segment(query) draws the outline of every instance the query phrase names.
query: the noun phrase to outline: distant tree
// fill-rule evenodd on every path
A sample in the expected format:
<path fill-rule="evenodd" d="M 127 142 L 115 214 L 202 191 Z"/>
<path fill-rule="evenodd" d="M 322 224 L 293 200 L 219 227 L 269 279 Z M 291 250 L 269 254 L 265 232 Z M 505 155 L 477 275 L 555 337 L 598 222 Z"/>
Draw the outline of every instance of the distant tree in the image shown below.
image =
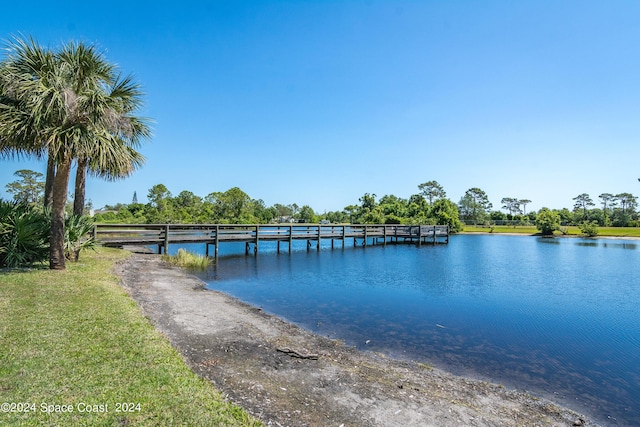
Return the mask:
<path fill-rule="evenodd" d="M 553 235 L 554 231 L 559 230 L 560 228 L 560 215 L 557 213 L 552 211 L 547 208 L 542 208 L 538 213 L 536 219 L 536 227 L 540 231 L 542 235 Z"/>
<path fill-rule="evenodd" d="M 380 210 L 376 201 L 376 194 L 365 193 L 359 200 L 361 204 L 358 208 L 356 212 L 356 222 L 361 223 L 384 223 L 384 215 L 381 209 Z"/>
<path fill-rule="evenodd" d="M 583 193 L 572 199 L 575 201 L 574 208 L 575 211 L 582 210 L 583 212 L 583 218 L 587 219 L 587 211 L 589 207 L 595 206 L 595 204 L 587 193 Z"/>
<path fill-rule="evenodd" d="M 361 203 L 361 208 L 366 209 L 370 210 L 376 207 L 377 204 L 375 198 L 376 200 L 376 194 L 372 194 L 366 193 L 361 197 L 360 196 L 359 200 Z"/>
<path fill-rule="evenodd" d="M 611 203 L 615 201 L 615 197 L 613 194 L 609 193 L 603 193 L 598 196 L 601 200 L 601 203 L 603 207 L 603 211 L 606 213 L 608 207 L 611 207 Z"/>
<path fill-rule="evenodd" d="M 407 211 L 408 207 L 407 201 L 394 195 L 386 195 L 381 198 L 378 206 L 384 216 L 384 222 L 388 224 L 397 224 L 401 222 L 404 217 L 408 215 Z M 412 200 L 416 198 L 420 199 L 420 203 L 426 205 L 426 202 L 422 196 L 416 195 L 415 197 L 411 196 L 409 204 L 410 206 Z"/>
<path fill-rule="evenodd" d="M 438 199 L 446 198 L 446 193 L 443 188 L 436 180 L 430 181 L 418 185 L 418 189 L 420 190 L 420 194 L 424 196 L 428 201 L 429 205 L 433 205 L 433 202 Z"/>
<path fill-rule="evenodd" d="M 491 211 L 489 215 L 489 217 L 491 220 L 498 221 L 508 220 L 507 214 L 503 213 L 505 212 L 497 211 Z"/>
<path fill-rule="evenodd" d="M 615 195 L 615 201 L 619 204 L 619 208 L 613 209 L 612 218 L 612 224 L 615 226 L 629 226 L 630 223 L 636 215 L 637 201 L 637 197 L 632 195 L 631 193 L 622 193 Z"/>
<path fill-rule="evenodd" d="M 281 217 L 291 217 L 293 214 L 292 208 L 289 206 L 287 206 L 277 203 L 272 206 L 277 210 L 277 215 Z"/>
<path fill-rule="evenodd" d="M 568 225 L 575 224 L 576 222 L 576 216 L 574 212 L 570 211 L 566 208 L 563 208 L 563 209 L 555 211 L 560 217 L 561 225 Z"/>
<path fill-rule="evenodd" d="M 434 222 L 439 225 L 449 225 L 451 232 L 457 232 L 461 231 L 463 227 L 459 217 L 459 212 L 455 203 L 447 199 L 442 198 L 435 202 L 432 207 L 431 215 L 434 219 Z"/>
<path fill-rule="evenodd" d="M 522 199 L 518 201 L 523 207 L 523 215 L 527 216 L 526 211 L 526 205 L 532 202 L 531 200 L 527 199 Z"/>
<path fill-rule="evenodd" d="M 202 203 L 202 198 L 196 195 L 190 191 L 184 190 L 177 195 L 174 199 L 174 203 L 176 207 L 183 208 L 190 208 L 198 206 Z"/>
<path fill-rule="evenodd" d="M 138 204 L 138 200 L 136 191 L 134 191 L 132 202 L 132 204 Z"/>
<path fill-rule="evenodd" d="M 274 221 L 278 216 L 278 211 L 274 206 L 267 207 L 262 199 L 253 200 L 253 216 L 257 219 L 259 223 L 270 223 Z"/>
<path fill-rule="evenodd" d="M 637 197 L 632 195 L 631 193 L 620 193 L 615 196 L 616 201 L 618 201 L 623 212 L 627 213 L 631 213 L 633 211 L 637 208 Z"/>
<path fill-rule="evenodd" d="M 326 213 L 325 215 L 325 219 L 332 223 L 344 223 L 349 222 L 349 219 L 347 214 L 344 209 L 343 211 L 331 211 Z"/>
<path fill-rule="evenodd" d="M 155 184 L 149 191 L 147 197 L 151 206 L 158 208 L 160 210 L 165 207 L 166 200 L 172 197 L 171 193 L 164 184 Z"/>
<path fill-rule="evenodd" d="M 8 193 L 13 194 L 13 199 L 19 202 L 23 202 L 29 204 L 37 204 L 41 203 L 44 193 L 44 189 L 45 183 L 43 174 L 35 171 L 22 169 L 15 172 L 14 175 L 21 179 L 10 183 L 5 186 Z"/>
<path fill-rule="evenodd" d="M 415 194 L 410 197 L 408 203 L 406 203 L 406 208 L 403 212 L 399 212 L 399 217 L 394 221 L 397 223 L 426 224 L 430 215 L 432 206 L 428 202 L 422 194 Z"/>
<path fill-rule="evenodd" d="M 349 205 L 344 208 L 344 212 L 348 222 L 352 223 L 353 224 L 358 222 L 357 220 L 358 206 L 354 205 Z"/>
<path fill-rule="evenodd" d="M 487 194 L 479 188 L 475 187 L 466 191 L 459 203 L 459 208 L 461 216 L 465 219 L 472 220 L 476 223 L 484 221 L 493 205 L 489 202 Z"/>
<path fill-rule="evenodd" d="M 315 221 L 315 213 L 312 208 L 308 205 L 303 205 L 300 209 L 298 213 L 298 219 L 303 222 L 308 223 L 316 222 Z"/>
<path fill-rule="evenodd" d="M 512 219 L 518 214 L 521 213 L 520 204 L 521 203 L 519 199 L 516 198 L 506 197 L 501 200 L 502 208 L 508 211 Z"/>

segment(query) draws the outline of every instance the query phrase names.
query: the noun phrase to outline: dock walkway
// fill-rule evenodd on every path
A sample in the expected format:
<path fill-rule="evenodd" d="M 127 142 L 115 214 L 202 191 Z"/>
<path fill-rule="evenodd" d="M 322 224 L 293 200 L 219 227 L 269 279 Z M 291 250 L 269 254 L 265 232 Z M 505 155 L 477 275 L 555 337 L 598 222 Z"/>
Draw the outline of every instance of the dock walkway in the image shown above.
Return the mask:
<path fill-rule="evenodd" d="M 341 241 L 343 247 L 347 240 L 353 240 L 354 246 L 359 245 L 397 243 L 432 244 L 449 243 L 449 227 L 445 225 L 380 225 L 376 224 L 350 225 L 320 224 L 158 224 L 96 224 L 93 233 L 97 242 L 105 246 L 120 247 L 127 245 L 157 245 L 159 253 L 167 253 L 170 244 L 201 243 L 206 244 L 206 255 L 209 256 L 210 245 L 214 247 L 214 254 L 217 258 L 220 243 L 226 242 L 245 242 L 246 254 L 250 253 L 253 244 L 253 252 L 257 254 L 260 242 L 267 241 L 277 242 L 277 249 L 279 253 L 281 243 L 287 243 L 290 251 L 294 240 L 306 240 L 308 249 L 312 247 L 314 241 L 319 250 L 321 240 L 330 238 L 332 249 L 335 241 Z"/>

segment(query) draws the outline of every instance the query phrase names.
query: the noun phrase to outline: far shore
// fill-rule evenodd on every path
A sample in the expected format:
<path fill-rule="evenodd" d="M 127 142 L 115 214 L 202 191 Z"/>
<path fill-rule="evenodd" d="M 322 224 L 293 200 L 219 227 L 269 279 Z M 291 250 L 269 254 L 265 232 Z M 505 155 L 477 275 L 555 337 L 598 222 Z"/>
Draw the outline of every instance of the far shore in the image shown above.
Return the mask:
<path fill-rule="evenodd" d="M 538 232 L 533 232 L 529 229 L 523 230 L 506 231 L 502 229 L 501 231 L 490 231 L 490 227 L 476 228 L 463 230 L 458 234 L 476 235 L 474 234 L 483 235 L 513 235 L 549 238 L 574 238 L 597 239 L 609 239 L 632 240 L 640 240 L 640 229 L 638 229 L 638 235 L 619 235 L 599 234 L 596 236 L 588 236 L 581 234 L 572 234 L 574 233 L 565 234 L 557 232 L 550 236 L 548 235 L 543 235 Z"/>

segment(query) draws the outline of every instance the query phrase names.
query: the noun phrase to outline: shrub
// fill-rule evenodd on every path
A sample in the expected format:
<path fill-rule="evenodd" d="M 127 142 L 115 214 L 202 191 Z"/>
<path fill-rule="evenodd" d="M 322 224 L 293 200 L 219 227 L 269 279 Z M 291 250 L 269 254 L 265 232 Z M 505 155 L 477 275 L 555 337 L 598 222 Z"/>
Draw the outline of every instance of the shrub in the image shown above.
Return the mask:
<path fill-rule="evenodd" d="M 95 241 L 91 233 L 95 224 L 92 219 L 86 216 L 70 215 L 65 221 L 65 257 L 69 260 L 75 262 L 79 260 L 79 254 L 82 250 L 91 248 L 92 250 L 95 246 Z"/>
<path fill-rule="evenodd" d="M 51 217 L 50 210 L 40 208 L 24 203 L 12 201 L 5 201 L 0 199 L 0 268 L 5 267 L 13 268 L 33 265 L 35 263 L 46 261 L 49 255 L 49 239 L 51 224 Z M 95 244 L 93 237 L 90 233 L 93 227 L 93 221 L 87 217 L 72 215 L 65 220 L 65 257 L 71 261 L 77 261 L 81 251 L 88 248 L 93 248 Z"/>
<path fill-rule="evenodd" d="M 548 208 L 542 208 L 537 216 L 536 223 L 536 227 L 540 231 L 542 235 L 553 235 L 554 231 L 559 230 L 560 228 L 560 216 L 558 213 L 550 211 Z"/>
<path fill-rule="evenodd" d="M 583 234 L 589 237 L 593 237 L 597 236 L 599 232 L 597 224 L 597 222 L 595 221 L 587 222 L 589 221 L 585 221 L 578 226 L 582 234 Z"/>
<path fill-rule="evenodd" d="M 35 263 L 44 261 L 48 258 L 49 246 L 50 218 L 44 213 L 39 211 L 25 203 L 4 201 L 0 199 L 0 267 L 8 267 L 12 268 L 32 265 Z"/>
<path fill-rule="evenodd" d="M 185 268 L 195 269 L 199 269 L 203 270 L 207 268 L 210 264 L 211 259 L 205 256 L 192 253 L 185 250 L 181 248 L 178 250 L 177 255 L 173 256 L 169 255 L 163 255 L 163 260 L 173 265 L 179 266 Z"/>

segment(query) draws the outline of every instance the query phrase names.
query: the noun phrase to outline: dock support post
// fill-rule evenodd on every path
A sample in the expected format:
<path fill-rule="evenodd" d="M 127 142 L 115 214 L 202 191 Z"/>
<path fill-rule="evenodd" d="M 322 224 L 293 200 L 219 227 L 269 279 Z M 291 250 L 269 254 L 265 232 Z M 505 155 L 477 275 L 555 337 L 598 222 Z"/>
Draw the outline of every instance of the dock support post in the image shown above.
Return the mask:
<path fill-rule="evenodd" d="M 289 253 L 293 252 L 292 251 L 293 233 L 293 226 L 290 225 L 289 228 Z"/>
<path fill-rule="evenodd" d="M 363 246 L 367 247 L 367 236 L 368 238 L 367 231 L 367 227 L 365 224 L 364 229 L 364 237 Z"/>
<path fill-rule="evenodd" d="M 333 225 L 331 228 L 331 248 L 334 249 L 335 231 L 335 229 Z"/>
<path fill-rule="evenodd" d="M 422 227 L 419 223 L 418 228 L 418 246 L 421 246 L 422 242 Z"/>
<path fill-rule="evenodd" d="M 434 225 L 433 228 L 433 244 L 435 245 L 437 242 L 437 231 L 436 233 L 437 226 Z"/>
<path fill-rule="evenodd" d="M 169 244 L 169 224 L 166 224 L 164 228 L 164 254 L 166 255 L 168 254 Z"/>
<path fill-rule="evenodd" d="M 321 244 L 321 225 L 318 225 L 318 231 L 317 229 L 318 235 L 317 246 L 317 250 L 320 250 Z"/>
<path fill-rule="evenodd" d="M 256 225 L 255 237 L 255 241 L 254 254 L 256 254 L 258 253 L 259 239 L 259 225 Z"/>
<path fill-rule="evenodd" d="M 248 255 L 250 251 L 250 244 L 251 243 L 247 242 L 245 244 L 245 255 Z"/>
<path fill-rule="evenodd" d="M 385 224 L 383 227 L 383 246 L 386 246 L 387 240 L 387 227 Z"/>
<path fill-rule="evenodd" d="M 218 256 L 219 248 L 219 225 L 216 225 L 215 232 L 215 258 L 219 257 Z"/>

